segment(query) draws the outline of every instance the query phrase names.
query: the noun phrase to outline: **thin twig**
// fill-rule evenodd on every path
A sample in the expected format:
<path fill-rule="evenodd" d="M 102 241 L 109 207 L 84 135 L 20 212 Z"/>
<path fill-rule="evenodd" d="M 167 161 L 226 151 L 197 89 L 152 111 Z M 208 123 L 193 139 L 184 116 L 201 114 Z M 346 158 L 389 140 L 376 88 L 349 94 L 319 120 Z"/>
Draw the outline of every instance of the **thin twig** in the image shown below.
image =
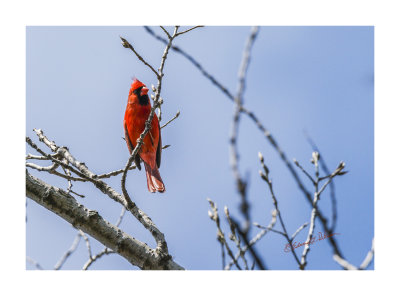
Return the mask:
<path fill-rule="evenodd" d="M 29 137 L 26 137 L 26 142 L 33 148 L 43 155 L 48 157 L 52 162 L 62 166 L 63 167 L 67 168 L 82 178 L 92 182 L 97 182 L 90 176 L 86 175 L 79 170 L 79 167 L 83 168 L 86 167 L 83 163 L 76 162 L 76 160 L 69 154 L 68 150 L 64 147 L 60 147 L 56 146 L 54 142 L 49 141 L 43 134 L 43 131 L 40 129 L 33 129 L 36 133 L 40 141 L 45 143 L 53 152 L 57 152 L 57 156 L 55 157 L 42 151 Z M 67 159 L 71 163 L 77 165 L 78 170 L 68 165 L 56 158 L 60 155 Z M 56 171 L 51 172 L 59 176 Z M 69 157 L 65 157 L 66 154 Z M 66 178 L 68 179 L 68 175 Z"/>
<path fill-rule="evenodd" d="M 236 221 L 233 218 L 232 220 L 233 222 L 236 226 L 236 228 L 239 234 L 242 238 L 244 240 L 245 246 L 248 246 L 247 250 L 249 251 L 259 268 L 261 270 L 266 270 L 268 269 L 264 262 L 262 260 L 257 251 L 253 247 L 247 237 L 248 235 L 243 232 Z"/>
<path fill-rule="evenodd" d="M 180 113 L 179 109 L 178 111 L 174 117 L 167 122 L 162 126 L 161 125 L 161 129 L 165 127 L 170 123 L 175 120 L 175 119 L 179 117 Z"/>
<path fill-rule="evenodd" d="M 324 185 L 319 190 L 319 180 L 320 182 L 319 173 L 319 161 L 320 157 L 318 152 L 313 152 L 312 157 L 312 162 L 315 167 L 315 179 L 317 180 L 314 184 L 314 190 L 315 188 L 314 194 L 313 207 L 311 213 L 310 226 L 306 241 L 307 242 L 304 247 L 301 259 L 300 270 L 304 270 L 307 263 L 306 257 L 309 252 L 315 227 L 315 222 L 317 215 L 318 210 L 317 209 L 317 204 L 319 200 L 321 195 L 324 190 L 332 180 L 333 178 L 341 173 L 345 166 L 345 164 L 341 161 L 337 168 L 329 177 L 328 181 L 326 181 Z M 340 257 L 342 256 L 337 256 Z"/>
<path fill-rule="evenodd" d="M 155 69 L 148 63 L 147 63 L 141 55 L 137 53 L 137 52 L 129 42 L 124 38 L 120 36 L 120 38 L 122 41 L 122 43 L 123 47 L 131 49 L 140 61 L 141 61 L 153 71 L 157 77 L 158 79 L 159 75 Z"/>
<path fill-rule="evenodd" d="M 36 261 L 30 257 L 28 256 L 26 256 L 26 260 L 31 264 L 34 266 L 35 266 L 36 269 L 43 270 L 44 268 Z"/>
<path fill-rule="evenodd" d="M 368 268 L 368 267 L 371 263 L 374 256 L 374 238 L 372 241 L 372 245 L 370 250 L 367 254 L 365 258 L 361 264 L 359 268 L 359 269 L 363 270 Z"/>
<path fill-rule="evenodd" d="M 334 260 L 345 269 L 348 270 L 357 270 L 357 267 L 356 267 L 343 258 L 336 254 L 334 254 L 333 257 Z"/>
<path fill-rule="evenodd" d="M 118 228 L 121 223 L 126 212 L 126 209 L 123 207 L 122 207 L 120 215 L 115 225 L 116 225 Z"/>
<path fill-rule="evenodd" d="M 330 228 L 330 229 L 333 233 L 336 227 L 337 219 L 337 202 L 334 182 L 330 182 L 330 193 L 332 212 L 332 220 Z M 312 139 L 306 131 L 304 131 L 304 136 L 305 134 L 306 139 L 314 151 L 317 151 L 320 155 L 320 159 L 321 167 L 325 174 L 329 175 L 330 170 L 329 169 L 322 155 L 320 150 Z"/>
<path fill-rule="evenodd" d="M 279 234 L 283 236 L 285 236 L 285 233 L 281 231 L 274 229 L 269 229 L 269 226 L 263 226 L 255 222 L 253 224 L 258 228 L 271 231 L 272 232 Z"/>
<path fill-rule="evenodd" d="M 93 257 L 90 257 L 88 261 L 86 262 L 82 268 L 82 270 L 87 270 L 96 260 L 100 259 L 103 255 L 114 254 L 115 254 L 115 252 L 108 248 L 105 248 L 103 251 L 97 254 Z"/>
<path fill-rule="evenodd" d="M 317 181 L 313 181 L 315 190 L 314 193 L 313 207 L 311 213 L 309 232 L 308 233 L 305 246 L 304 247 L 301 259 L 301 264 L 299 269 L 304 270 L 307 263 L 306 259 L 308 252 L 309 254 L 311 243 L 313 242 L 311 241 L 314 231 L 315 227 L 315 223 L 317 208 L 317 203 L 319 200 L 319 164 L 318 166 L 319 158 L 319 153 L 317 152 L 313 152 L 312 154 L 312 158 L 311 162 L 314 164 L 315 170 L 315 177 Z M 302 172 L 305 172 L 304 168 Z M 302 168 L 300 165 L 298 167 Z"/>
<path fill-rule="evenodd" d="M 291 252 L 293 255 L 298 265 L 300 266 L 300 261 L 294 249 L 292 244 L 292 240 L 289 236 L 284 223 L 278 206 L 278 202 L 273 190 L 272 182 L 269 177 L 269 170 L 267 166 L 265 165 L 263 156 L 260 151 L 259 154 L 259 158 L 265 172 L 259 171 L 261 177 L 268 185 L 269 190 L 272 198 L 275 209 L 277 211 L 277 215 L 279 219 L 281 226 L 283 230 L 284 236 L 290 246 Z"/>
<path fill-rule="evenodd" d="M 177 36 L 184 34 L 188 32 L 197 28 L 205 27 L 202 25 L 198 25 L 200 26 L 195 26 L 187 30 L 177 33 Z"/>
<path fill-rule="evenodd" d="M 307 222 L 305 223 L 298 228 L 293 234 L 291 237 L 292 242 L 294 239 L 301 231 L 302 230 L 310 223 Z"/>
<path fill-rule="evenodd" d="M 192 63 L 201 73 L 220 89 L 225 94 L 233 101 L 234 99 L 234 95 L 225 87 L 215 78 L 208 72 L 191 56 L 180 48 L 180 47 L 173 45 L 171 49 L 181 54 L 182 55 Z M 160 41 L 167 45 L 168 41 L 168 40 L 156 34 L 150 27 L 144 25 L 144 29 L 155 38 Z"/>
<path fill-rule="evenodd" d="M 40 166 L 34 163 L 26 163 L 26 167 L 29 167 L 42 172 L 43 171 L 44 171 L 52 173 L 55 169 L 57 169 L 59 165 L 55 163 L 52 164 L 52 165 L 45 167 Z"/>
<path fill-rule="evenodd" d="M 97 176 L 98 179 L 102 179 L 109 178 L 113 176 L 116 176 L 124 172 L 124 169 L 120 169 L 120 170 L 113 171 L 109 173 L 103 174 Z M 136 165 L 132 165 L 132 166 L 127 169 L 130 170 L 136 169 Z"/>
<path fill-rule="evenodd" d="M 272 217 L 271 221 L 268 226 L 257 234 L 254 238 L 250 240 L 249 244 L 247 245 L 243 248 L 243 252 L 245 252 L 262 238 L 270 231 L 272 231 L 274 226 L 275 226 L 277 219 L 276 220 L 277 214 L 276 210 L 273 210 L 272 213 Z M 224 269 L 227 270 L 229 270 L 232 266 L 235 263 L 232 261 L 227 265 L 226 265 Z M 235 260 L 238 260 L 240 256 L 240 255 L 239 251 L 235 256 Z"/>
<path fill-rule="evenodd" d="M 309 178 L 313 185 L 314 184 L 315 186 L 316 181 L 314 179 L 300 164 L 296 159 L 293 159 L 293 161 L 297 167 L 301 169 L 304 174 Z"/>
<path fill-rule="evenodd" d="M 50 169 L 50 165 L 49 167 L 42 167 L 36 164 L 30 163 L 26 163 L 26 167 L 32 168 L 37 170 L 40 171 L 45 171 L 60 177 L 64 178 L 68 180 L 79 181 L 85 182 L 89 180 L 81 178 L 66 175 L 62 174 L 57 171 L 53 170 Z M 54 164 L 52 165 L 57 165 L 58 167 L 58 164 Z"/>
<path fill-rule="evenodd" d="M 224 210 L 230 227 L 231 232 L 230 239 L 235 242 L 236 246 L 239 251 L 239 254 L 242 259 L 245 266 L 246 271 L 247 270 L 249 269 L 247 261 L 245 257 L 245 253 L 242 248 L 241 245 L 241 243 L 240 236 L 236 234 L 237 225 L 234 223 L 229 214 L 229 211 L 227 207 L 225 206 Z"/>
<path fill-rule="evenodd" d="M 210 199 L 207 199 L 211 207 L 212 211 L 213 212 L 210 211 L 208 212 L 210 219 L 214 221 L 216 223 L 217 229 L 217 239 L 220 243 L 222 245 L 226 248 L 228 254 L 231 258 L 236 267 L 240 270 L 241 270 L 241 268 L 238 263 L 233 254 L 225 238 L 225 236 L 220 226 L 220 221 L 218 213 L 217 205 Z"/>
<path fill-rule="evenodd" d="M 367 254 L 365 258 L 361 264 L 358 268 L 353 265 L 343 258 L 339 256 L 336 254 L 333 255 L 333 259 L 341 266 L 345 269 L 348 270 L 364 270 L 368 268 L 368 267 L 371 263 L 374 256 L 374 238 L 372 241 L 372 245 L 370 250 Z"/>
<path fill-rule="evenodd" d="M 164 31 L 164 33 L 167 35 L 168 39 L 171 39 L 171 36 L 167 30 L 162 26 L 159 27 Z"/>
<path fill-rule="evenodd" d="M 69 257 L 77 248 L 79 244 L 81 237 L 81 236 L 78 230 L 78 233 L 75 238 L 71 246 L 59 260 L 55 266 L 54 265 L 54 270 L 58 270 L 61 269 L 64 264 Z"/>
<path fill-rule="evenodd" d="M 28 153 L 26 156 L 26 160 L 30 159 L 43 160 L 48 160 L 49 158 L 45 156 L 41 156 L 33 155 Z"/>

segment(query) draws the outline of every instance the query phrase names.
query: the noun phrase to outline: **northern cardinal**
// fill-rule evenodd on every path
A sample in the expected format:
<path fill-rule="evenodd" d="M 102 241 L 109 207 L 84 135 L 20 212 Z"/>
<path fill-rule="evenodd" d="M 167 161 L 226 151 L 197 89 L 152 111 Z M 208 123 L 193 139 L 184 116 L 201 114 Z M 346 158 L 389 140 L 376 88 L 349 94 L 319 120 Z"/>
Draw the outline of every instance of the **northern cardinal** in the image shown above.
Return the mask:
<path fill-rule="evenodd" d="M 129 93 L 128 100 L 123 123 L 125 134 L 125 138 L 130 155 L 136 146 L 138 138 L 145 128 L 145 123 L 149 116 L 151 108 L 150 100 L 147 94 L 149 90 L 143 83 L 136 79 L 132 83 Z M 144 164 L 146 172 L 148 190 L 151 192 L 163 192 L 166 190 L 158 169 L 160 166 L 162 145 L 159 121 L 157 115 L 154 115 L 149 132 L 145 136 L 143 143 L 139 152 L 135 157 L 134 161 L 138 169 L 141 170 L 140 160 L 142 160 Z"/>

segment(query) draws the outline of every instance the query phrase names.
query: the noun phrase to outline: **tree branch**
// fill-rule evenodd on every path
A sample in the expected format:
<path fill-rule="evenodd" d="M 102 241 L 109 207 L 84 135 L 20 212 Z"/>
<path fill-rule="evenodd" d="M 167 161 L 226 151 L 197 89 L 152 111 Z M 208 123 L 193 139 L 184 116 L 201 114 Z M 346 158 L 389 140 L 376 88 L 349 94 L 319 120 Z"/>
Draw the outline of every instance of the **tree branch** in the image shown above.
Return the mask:
<path fill-rule="evenodd" d="M 164 235 L 157 227 L 147 214 L 138 208 L 134 202 L 128 201 L 105 182 L 97 178 L 97 175 L 91 172 L 85 164 L 75 159 L 66 147 L 58 147 L 53 141 L 49 141 L 44 135 L 42 130 L 34 129 L 38 136 L 40 141 L 46 144 L 50 148 L 64 158 L 68 160 L 69 163 L 76 168 L 70 168 L 92 183 L 102 192 L 125 207 L 129 211 L 130 211 L 135 218 L 151 233 L 157 244 L 157 250 L 167 256 L 168 250 Z M 53 158 L 52 161 L 65 165 L 64 163 Z"/>
<path fill-rule="evenodd" d="M 284 223 L 278 206 L 278 202 L 273 190 L 272 182 L 269 177 L 269 170 L 267 166 L 265 165 L 263 156 L 260 151 L 259 154 L 259 158 L 264 170 L 264 172 L 261 171 L 259 172 L 262 179 L 267 183 L 276 212 L 279 219 L 279 221 L 283 230 L 283 235 L 286 239 L 288 243 L 290 246 L 291 252 L 293 255 L 298 265 L 300 266 L 300 261 L 294 249 L 292 244 L 292 240 L 289 236 Z"/>
<path fill-rule="evenodd" d="M 122 43 L 123 47 L 131 49 L 131 50 L 137 57 L 140 61 L 141 61 L 154 72 L 158 79 L 159 75 L 155 69 L 148 63 L 146 62 L 142 56 L 137 53 L 137 52 L 133 47 L 127 40 L 120 36 L 120 38 L 122 41 Z"/>
<path fill-rule="evenodd" d="M 145 244 L 137 240 L 105 220 L 95 211 L 90 210 L 75 201 L 73 196 L 69 195 L 63 190 L 48 184 L 26 172 L 26 193 L 28 197 L 49 210 L 53 212 L 77 228 L 87 233 L 109 248 L 125 258 L 132 264 L 142 269 L 184 269 L 173 261 L 170 256 L 168 257 L 161 256 L 156 252 Z"/>
<path fill-rule="evenodd" d="M 245 218 L 245 226 L 242 231 L 246 236 L 250 227 L 250 221 L 249 204 L 246 192 L 247 182 L 241 177 L 238 165 L 239 159 L 239 155 L 237 143 L 240 115 L 240 110 L 243 103 L 243 95 L 245 88 L 246 76 L 250 60 L 250 56 L 251 50 L 258 33 L 259 29 L 258 27 L 254 26 L 251 30 L 250 34 L 247 40 L 243 55 L 241 64 L 238 75 L 238 86 L 237 93 L 234 99 L 234 110 L 230 138 L 230 156 L 231 167 L 236 184 L 237 190 L 241 198 L 241 204 L 240 208 L 242 213 Z"/>

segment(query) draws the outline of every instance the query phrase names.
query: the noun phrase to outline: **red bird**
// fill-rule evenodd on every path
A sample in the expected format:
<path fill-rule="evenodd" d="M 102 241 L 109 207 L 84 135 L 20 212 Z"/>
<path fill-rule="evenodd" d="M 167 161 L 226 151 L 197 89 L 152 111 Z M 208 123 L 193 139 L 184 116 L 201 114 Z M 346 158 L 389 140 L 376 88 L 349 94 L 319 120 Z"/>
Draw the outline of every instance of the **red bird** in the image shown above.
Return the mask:
<path fill-rule="evenodd" d="M 149 89 L 141 82 L 139 80 L 135 79 L 132 84 L 129 93 L 128 101 L 123 123 L 125 134 L 125 138 L 130 154 L 132 153 L 136 146 L 138 138 L 145 128 L 145 123 L 149 116 L 151 110 L 151 106 L 148 94 Z M 151 127 L 144 139 L 143 144 L 139 152 L 135 157 L 134 161 L 138 169 L 141 170 L 140 160 L 142 160 L 144 164 L 146 172 L 148 190 L 151 192 L 163 192 L 166 190 L 158 169 L 160 166 L 162 145 L 159 121 L 157 116 L 155 114 L 151 123 Z"/>

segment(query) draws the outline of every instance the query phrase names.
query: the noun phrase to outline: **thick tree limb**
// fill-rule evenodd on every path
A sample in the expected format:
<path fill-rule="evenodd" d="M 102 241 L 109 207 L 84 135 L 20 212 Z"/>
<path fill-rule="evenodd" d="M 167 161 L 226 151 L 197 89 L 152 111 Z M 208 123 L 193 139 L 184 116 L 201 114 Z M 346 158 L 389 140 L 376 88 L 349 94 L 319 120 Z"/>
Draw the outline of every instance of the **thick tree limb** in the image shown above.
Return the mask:
<path fill-rule="evenodd" d="M 97 211 L 90 210 L 77 202 L 74 197 L 68 194 L 62 189 L 52 186 L 33 176 L 26 172 L 26 193 L 27 197 L 33 200 L 47 209 L 53 212 L 77 228 L 90 235 L 106 246 L 125 258 L 132 264 L 142 269 L 184 269 L 172 260 L 171 256 L 162 256 L 144 243 L 132 237 L 107 221 L 100 216 Z"/>

